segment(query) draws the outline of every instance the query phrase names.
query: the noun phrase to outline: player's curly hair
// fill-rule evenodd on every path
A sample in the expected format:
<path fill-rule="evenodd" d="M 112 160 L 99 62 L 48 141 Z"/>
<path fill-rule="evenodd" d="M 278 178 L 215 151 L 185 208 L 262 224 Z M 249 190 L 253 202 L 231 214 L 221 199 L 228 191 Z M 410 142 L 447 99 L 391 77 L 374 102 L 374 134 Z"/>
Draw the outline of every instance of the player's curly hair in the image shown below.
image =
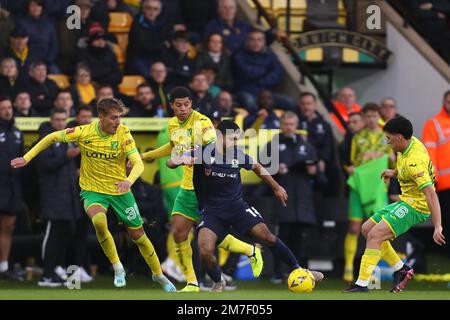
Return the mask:
<path fill-rule="evenodd" d="M 413 127 L 411 122 L 407 119 L 401 116 L 397 116 L 386 123 L 383 129 L 385 133 L 386 132 L 392 134 L 399 134 L 403 136 L 407 140 L 411 139 L 411 138 L 413 134 Z"/>
<path fill-rule="evenodd" d="M 125 106 L 123 102 L 121 100 L 114 98 L 105 98 L 98 101 L 97 105 L 97 109 L 98 113 L 104 115 L 108 115 L 111 111 L 115 110 L 121 112 L 123 112 Z"/>

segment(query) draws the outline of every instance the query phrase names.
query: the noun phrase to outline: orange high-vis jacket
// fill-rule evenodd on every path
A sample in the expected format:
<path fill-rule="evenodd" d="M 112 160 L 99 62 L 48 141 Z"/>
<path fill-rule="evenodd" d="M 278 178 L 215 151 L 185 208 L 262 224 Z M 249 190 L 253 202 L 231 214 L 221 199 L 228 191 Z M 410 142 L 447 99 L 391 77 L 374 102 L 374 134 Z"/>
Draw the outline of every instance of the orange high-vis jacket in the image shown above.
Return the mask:
<path fill-rule="evenodd" d="M 437 190 L 440 191 L 450 189 L 450 116 L 443 107 L 441 112 L 428 120 L 425 124 L 423 131 L 423 136 L 422 140 L 427 149 L 436 172 L 436 176 Z"/>
<path fill-rule="evenodd" d="M 344 104 L 340 102 L 335 100 L 333 103 L 335 107 L 338 112 L 342 117 L 347 124 L 349 120 L 349 114 L 353 112 L 360 112 L 361 110 L 361 106 L 355 102 L 352 106 L 352 110 L 349 112 Z M 339 120 L 337 116 L 333 113 L 332 114 L 331 112 L 330 117 L 334 123 L 335 123 L 339 130 L 341 134 L 345 135 L 345 129 L 344 127 Z"/>

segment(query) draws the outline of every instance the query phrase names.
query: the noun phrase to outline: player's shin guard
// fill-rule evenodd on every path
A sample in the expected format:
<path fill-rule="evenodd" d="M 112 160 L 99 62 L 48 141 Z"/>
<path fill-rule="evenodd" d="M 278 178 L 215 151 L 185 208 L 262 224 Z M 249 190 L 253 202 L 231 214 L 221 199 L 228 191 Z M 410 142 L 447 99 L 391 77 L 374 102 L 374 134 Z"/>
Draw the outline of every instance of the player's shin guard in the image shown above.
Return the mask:
<path fill-rule="evenodd" d="M 274 245 L 269 247 L 270 249 L 277 259 L 279 259 L 285 263 L 289 268 L 289 272 L 291 272 L 296 269 L 300 267 L 296 258 L 290 249 L 278 238 L 277 238 L 275 243 Z"/>
<path fill-rule="evenodd" d="M 181 270 L 185 276 L 187 283 L 198 284 L 197 278 L 195 272 L 193 265 L 192 256 L 192 248 L 190 244 L 190 238 L 187 241 L 181 242 L 175 244 L 176 252 L 178 256 L 178 260 L 180 263 Z"/>
<path fill-rule="evenodd" d="M 353 270 L 354 261 L 357 249 L 358 241 L 358 235 L 350 233 L 347 233 L 344 243 L 344 249 L 345 265 L 345 269 L 348 270 Z"/>
<path fill-rule="evenodd" d="M 229 234 L 224 238 L 224 240 L 219 244 L 219 248 L 221 248 L 229 251 L 235 253 L 246 254 L 244 255 L 251 256 L 253 253 L 253 246 L 238 239 Z"/>
<path fill-rule="evenodd" d="M 113 237 L 108 229 L 107 222 L 106 214 L 102 212 L 95 214 L 91 219 L 92 223 L 96 232 L 97 239 L 110 263 L 114 265 L 118 263 L 119 259 Z"/>
<path fill-rule="evenodd" d="M 370 279 L 374 270 L 378 263 L 381 257 L 381 251 L 377 249 L 366 249 L 362 258 L 360 268 L 358 280 L 357 279 L 356 284 L 360 286 L 367 287 Z"/>
<path fill-rule="evenodd" d="M 159 259 L 157 255 L 153 245 L 146 235 L 144 234 L 138 239 L 133 241 L 138 247 L 140 252 L 142 256 L 145 260 L 147 264 L 150 268 L 153 274 L 158 276 L 162 274 L 162 272 Z"/>
<path fill-rule="evenodd" d="M 390 241 L 386 240 L 382 242 L 381 247 L 381 258 L 386 261 L 389 265 L 389 266 L 393 267 L 394 271 L 398 271 L 402 268 L 404 264 L 396 252 L 393 248 Z"/>

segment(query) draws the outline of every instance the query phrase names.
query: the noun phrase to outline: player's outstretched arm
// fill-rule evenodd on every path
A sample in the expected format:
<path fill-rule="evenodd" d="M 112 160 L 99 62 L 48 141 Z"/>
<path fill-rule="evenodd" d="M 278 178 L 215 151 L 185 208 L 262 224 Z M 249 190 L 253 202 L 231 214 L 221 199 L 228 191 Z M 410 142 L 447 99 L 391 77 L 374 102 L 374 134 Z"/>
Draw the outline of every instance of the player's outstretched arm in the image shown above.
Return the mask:
<path fill-rule="evenodd" d="M 148 160 L 160 158 L 165 157 L 171 155 L 172 149 L 173 147 L 171 143 L 170 142 L 154 150 L 152 150 L 142 154 L 141 158 L 143 159 L 141 160 Z"/>
<path fill-rule="evenodd" d="M 426 197 L 427 204 L 431 212 L 431 217 L 434 228 L 433 238 L 436 244 L 441 245 L 445 244 L 445 238 L 443 234 L 443 230 L 441 222 L 441 210 L 438 198 L 436 193 L 434 187 L 430 185 L 422 189 Z"/>
<path fill-rule="evenodd" d="M 129 175 L 126 180 L 115 183 L 116 189 L 118 192 L 123 193 L 127 193 L 130 189 L 132 185 L 139 177 L 143 172 L 144 170 L 144 166 L 141 157 L 137 151 L 128 156 L 129 161 L 127 165 L 131 168 L 131 171 Z"/>
<path fill-rule="evenodd" d="M 254 164 L 252 169 L 255 174 L 271 187 L 275 195 L 278 199 L 283 205 L 284 206 L 286 206 L 286 202 L 288 198 L 288 196 L 286 190 L 276 182 L 266 169 L 261 165 L 261 164 L 258 163 Z"/>
<path fill-rule="evenodd" d="M 61 131 L 57 131 L 47 135 L 38 143 L 22 157 L 16 158 L 12 160 L 10 164 L 14 168 L 18 168 L 26 166 L 29 162 L 41 152 L 47 148 L 52 144 L 56 142 L 63 142 L 62 132 L 65 130 Z"/>

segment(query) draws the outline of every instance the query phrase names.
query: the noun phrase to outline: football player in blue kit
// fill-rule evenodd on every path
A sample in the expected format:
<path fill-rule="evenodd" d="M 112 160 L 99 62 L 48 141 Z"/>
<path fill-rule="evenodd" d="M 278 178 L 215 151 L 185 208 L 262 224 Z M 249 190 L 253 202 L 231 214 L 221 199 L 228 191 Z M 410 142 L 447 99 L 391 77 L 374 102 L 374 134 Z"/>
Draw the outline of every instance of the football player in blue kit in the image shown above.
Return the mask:
<path fill-rule="evenodd" d="M 288 196 L 284 188 L 278 184 L 261 164 L 253 161 L 253 159 L 237 148 L 236 144 L 241 133 L 238 125 L 229 120 L 224 120 L 217 127 L 217 138 L 216 142 L 203 149 L 199 148 L 193 152 L 194 157 L 190 159 L 184 159 L 179 161 L 185 162 L 190 161 L 194 164 L 194 173 L 193 182 L 201 213 L 200 221 L 197 227 L 198 233 L 198 244 L 201 260 L 214 283 L 212 292 L 223 292 L 226 283 L 221 277 L 220 268 L 214 253 L 217 244 L 220 244 L 232 229 L 243 235 L 250 235 L 267 246 L 272 252 L 274 256 L 287 264 L 290 272 L 301 267 L 292 252 L 283 242 L 270 232 L 261 215 L 255 208 L 248 205 L 243 198 L 240 168 L 251 170 L 271 187 L 276 197 L 285 206 Z M 323 279 L 323 273 L 311 271 L 317 283 Z"/>

